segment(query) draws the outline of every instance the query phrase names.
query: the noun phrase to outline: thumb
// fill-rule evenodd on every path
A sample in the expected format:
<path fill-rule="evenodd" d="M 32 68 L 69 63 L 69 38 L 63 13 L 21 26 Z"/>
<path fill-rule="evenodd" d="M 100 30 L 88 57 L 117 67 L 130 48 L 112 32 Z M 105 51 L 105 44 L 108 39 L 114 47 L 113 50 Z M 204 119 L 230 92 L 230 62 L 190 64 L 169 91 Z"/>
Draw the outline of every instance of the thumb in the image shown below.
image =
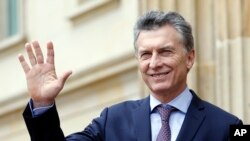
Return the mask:
<path fill-rule="evenodd" d="M 60 81 L 61 86 L 64 86 L 65 82 L 69 77 L 72 73 L 71 69 L 70 71 L 67 71 L 62 74 L 59 78 L 59 83 Z"/>

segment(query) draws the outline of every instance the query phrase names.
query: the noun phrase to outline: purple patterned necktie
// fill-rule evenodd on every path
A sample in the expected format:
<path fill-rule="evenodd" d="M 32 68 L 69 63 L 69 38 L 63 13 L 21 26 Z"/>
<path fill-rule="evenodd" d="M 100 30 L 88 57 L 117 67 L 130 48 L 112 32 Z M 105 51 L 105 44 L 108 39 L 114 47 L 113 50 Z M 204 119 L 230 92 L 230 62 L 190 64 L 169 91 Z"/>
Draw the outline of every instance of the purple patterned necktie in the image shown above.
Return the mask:
<path fill-rule="evenodd" d="M 166 108 L 161 105 L 157 107 L 157 109 L 161 117 L 162 122 L 162 126 L 157 137 L 156 141 L 171 141 L 171 132 L 169 124 L 169 119 L 171 112 L 176 108 L 170 107 L 166 107 Z"/>

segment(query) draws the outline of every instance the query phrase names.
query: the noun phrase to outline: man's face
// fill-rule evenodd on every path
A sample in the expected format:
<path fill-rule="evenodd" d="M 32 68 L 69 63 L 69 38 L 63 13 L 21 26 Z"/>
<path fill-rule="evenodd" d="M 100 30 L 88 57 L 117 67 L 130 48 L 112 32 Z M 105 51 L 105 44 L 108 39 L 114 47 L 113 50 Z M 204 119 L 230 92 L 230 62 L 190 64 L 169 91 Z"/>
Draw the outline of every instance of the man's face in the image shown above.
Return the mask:
<path fill-rule="evenodd" d="M 136 43 L 137 48 L 138 50 L 137 54 L 137 58 L 139 62 L 139 69 L 142 75 L 143 79 L 153 94 L 165 94 L 172 93 L 177 94 L 184 90 L 186 86 L 186 82 L 188 70 L 192 67 L 194 60 L 194 50 L 187 52 L 184 47 L 183 43 L 181 39 L 181 35 L 172 27 L 168 25 L 163 26 L 157 29 L 147 31 L 145 30 L 141 31 Z"/>

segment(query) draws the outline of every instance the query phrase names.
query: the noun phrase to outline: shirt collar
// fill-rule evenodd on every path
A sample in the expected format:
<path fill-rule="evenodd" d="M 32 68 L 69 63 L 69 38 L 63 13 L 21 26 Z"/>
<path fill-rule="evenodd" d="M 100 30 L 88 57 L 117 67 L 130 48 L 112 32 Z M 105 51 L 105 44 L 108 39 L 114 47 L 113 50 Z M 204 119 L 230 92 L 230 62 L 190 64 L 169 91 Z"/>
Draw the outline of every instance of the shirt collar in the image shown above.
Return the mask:
<path fill-rule="evenodd" d="M 174 99 L 168 103 L 163 103 L 164 105 L 168 105 L 172 106 L 176 108 L 180 111 L 184 113 L 186 113 L 189 106 L 191 102 L 193 96 L 192 96 L 191 92 L 190 92 L 188 87 L 186 87 L 184 91 Z M 150 95 L 150 102 L 151 112 L 152 112 L 154 108 L 160 104 L 163 104 L 158 100 L 154 97 L 155 96 Z"/>

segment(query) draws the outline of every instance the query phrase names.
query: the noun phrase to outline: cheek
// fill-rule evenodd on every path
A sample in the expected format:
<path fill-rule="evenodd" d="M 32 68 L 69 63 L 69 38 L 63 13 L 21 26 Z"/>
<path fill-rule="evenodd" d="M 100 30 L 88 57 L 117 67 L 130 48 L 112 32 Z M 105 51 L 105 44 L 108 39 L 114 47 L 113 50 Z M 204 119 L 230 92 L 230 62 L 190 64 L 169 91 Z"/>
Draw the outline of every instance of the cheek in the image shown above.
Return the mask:
<path fill-rule="evenodd" d="M 147 71 L 148 67 L 148 63 L 146 62 L 139 62 L 139 69 L 140 71 L 145 73 Z"/>
<path fill-rule="evenodd" d="M 170 58 L 172 59 L 165 60 L 165 64 L 169 67 L 173 69 L 177 68 L 178 66 L 179 64 L 180 66 L 180 62 L 179 58 Z"/>
<path fill-rule="evenodd" d="M 186 60 L 184 56 L 177 56 L 172 60 L 173 62 L 172 63 L 176 66 L 186 66 Z"/>

